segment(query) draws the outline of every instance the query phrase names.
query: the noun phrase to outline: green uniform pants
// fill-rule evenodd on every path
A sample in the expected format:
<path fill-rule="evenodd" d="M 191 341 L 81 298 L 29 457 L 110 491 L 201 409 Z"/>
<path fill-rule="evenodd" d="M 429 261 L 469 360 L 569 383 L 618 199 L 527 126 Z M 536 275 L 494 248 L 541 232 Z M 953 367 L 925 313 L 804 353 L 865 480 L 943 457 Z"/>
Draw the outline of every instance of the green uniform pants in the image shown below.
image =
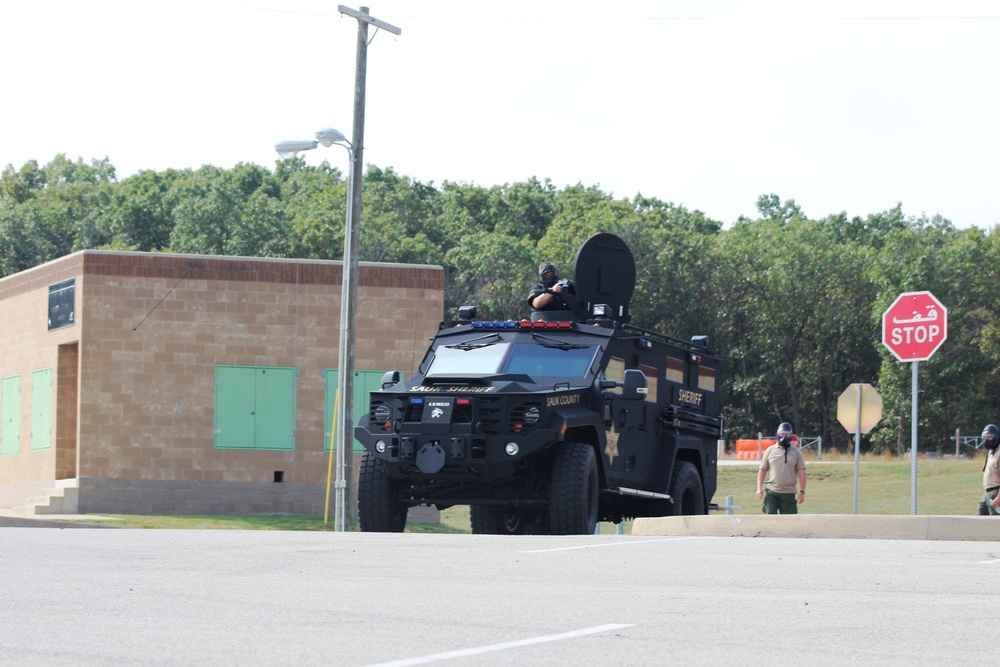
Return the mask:
<path fill-rule="evenodd" d="M 766 514 L 797 514 L 797 503 L 795 493 L 775 493 L 769 490 L 765 490 L 765 495 L 763 500 L 762 511 Z"/>
<path fill-rule="evenodd" d="M 996 515 L 1000 514 L 996 509 L 992 508 L 991 503 L 1000 491 L 1000 487 L 995 487 L 986 490 L 980 500 L 978 510 L 978 515 Z"/>

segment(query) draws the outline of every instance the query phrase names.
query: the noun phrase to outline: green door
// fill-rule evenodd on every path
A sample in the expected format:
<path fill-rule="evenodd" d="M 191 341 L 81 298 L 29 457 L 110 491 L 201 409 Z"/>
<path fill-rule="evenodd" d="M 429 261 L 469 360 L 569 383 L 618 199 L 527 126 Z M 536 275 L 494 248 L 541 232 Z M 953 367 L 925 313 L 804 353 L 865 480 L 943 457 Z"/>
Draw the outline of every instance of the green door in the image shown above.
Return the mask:
<path fill-rule="evenodd" d="M 0 429 L 0 454 L 16 454 L 19 450 L 20 398 L 20 376 L 12 376 L 3 379 L 0 385 L 0 421 L 2 425 Z"/>
<path fill-rule="evenodd" d="M 295 368 L 267 367 L 216 366 L 215 447 L 226 449 L 249 449 L 294 450 L 295 408 Z"/>
<path fill-rule="evenodd" d="M 254 447 L 255 415 L 255 368 L 241 367 L 218 366 L 216 372 L 216 418 L 215 447 L 220 448 L 246 449 Z"/>
<path fill-rule="evenodd" d="M 255 447 L 259 449 L 280 450 L 294 450 L 295 381 L 293 369 L 283 368 L 262 368 L 256 373 L 255 392 L 255 406 L 256 418 Z"/>

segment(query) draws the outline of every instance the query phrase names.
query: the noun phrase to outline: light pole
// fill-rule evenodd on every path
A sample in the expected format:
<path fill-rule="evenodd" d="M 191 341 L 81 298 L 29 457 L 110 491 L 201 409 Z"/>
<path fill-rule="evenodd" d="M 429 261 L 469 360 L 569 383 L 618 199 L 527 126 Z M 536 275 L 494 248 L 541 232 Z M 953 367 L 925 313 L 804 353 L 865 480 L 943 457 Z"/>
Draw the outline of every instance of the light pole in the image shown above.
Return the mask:
<path fill-rule="evenodd" d="M 353 253 L 353 186 L 355 162 L 356 157 L 353 144 L 338 130 L 331 128 L 324 128 L 315 133 L 316 140 L 299 140 L 283 141 L 274 146 L 281 158 L 292 158 L 301 151 L 314 149 L 320 144 L 326 147 L 338 144 L 348 150 L 350 161 L 348 175 L 340 318 L 337 395 L 335 420 L 336 424 L 336 479 L 334 484 L 336 500 L 334 531 L 349 531 L 350 514 L 347 493 L 346 464 L 347 450 L 353 451 L 352 415 L 349 407 L 348 392 L 353 390 L 354 354 L 354 319 L 352 294 L 356 287 L 357 262 Z"/>
<path fill-rule="evenodd" d="M 329 128 L 316 132 L 316 140 L 282 142 L 274 147 L 284 157 L 293 157 L 298 151 L 314 149 L 319 143 L 328 146 L 338 143 L 349 149 L 351 164 L 348 179 L 349 196 L 345 234 L 344 271 L 341 312 L 340 367 L 338 371 L 338 425 L 340 445 L 338 449 L 338 516 L 339 530 L 349 530 L 350 515 L 347 509 L 347 491 L 353 478 L 352 470 L 353 464 L 343 451 L 349 446 L 353 456 L 353 435 L 351 422 L 353 415 L 353 381 L 355 354 L 355 328 L 357 304 L 358 256 L 362 199 L 362 175 L 360 171 L 363 162 L 368 32 L 369 25 L 396 35 L 401 35 L 401 29 L 371 16 L 368 7 L 361 7 L 359 11 L 339 4 L 338 11 L 358 20 L 353 127 L 352 141 L 348 142 L 342 133 Z"/>

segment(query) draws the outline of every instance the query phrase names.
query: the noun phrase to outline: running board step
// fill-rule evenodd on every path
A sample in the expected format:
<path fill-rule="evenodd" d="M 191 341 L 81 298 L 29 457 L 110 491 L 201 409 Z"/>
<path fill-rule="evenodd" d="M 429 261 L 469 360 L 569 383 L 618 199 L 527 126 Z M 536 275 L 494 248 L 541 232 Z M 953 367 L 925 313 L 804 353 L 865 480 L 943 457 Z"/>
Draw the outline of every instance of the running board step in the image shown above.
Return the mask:
<path fill-rule="evenodd" d="M 623 487 L 618 488 L 606 489 L 605 493 L 615 494 L 619 495 L 668 500 L 673 501 L 671 495 L 645 491 Z"/>

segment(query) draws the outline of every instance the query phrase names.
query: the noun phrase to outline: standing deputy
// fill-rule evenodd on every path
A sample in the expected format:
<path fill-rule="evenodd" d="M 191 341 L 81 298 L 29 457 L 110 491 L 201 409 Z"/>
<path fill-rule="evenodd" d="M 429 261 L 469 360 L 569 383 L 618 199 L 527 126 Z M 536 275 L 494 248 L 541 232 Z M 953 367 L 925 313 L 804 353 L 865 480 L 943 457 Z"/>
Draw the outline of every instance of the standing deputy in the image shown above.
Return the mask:
<path fill-rule="evenodd" d="M 806 482 L 806 466 L 803 454 L 798 448 L 792 446 L 792 427 L 788 422 L 782 422 L 777 429 L 778 442 L 764 451 L 757 478 L 757 497 L 763 500 L 762 511 L 766 514 L 797 514 L 797 504 L 804 503 Z M 796 479 L 798 480 L 799 489 L 796 495 Z"/>
<path fill-rule="evenodd" d="M 555 265 L 550 262 L 543 262 L 538 269 L 539 281 L 532 288 L 527 299 L 530 306 L 537 311 L 566 310 L 567 304 L 563 294 L 575 294 L 575 287 L 571 280 L 560 280 L 558 270 Z"/>
<path fill-rule="evenodd" d="M 988 424 L 982 432 L 983 443 L 987 450 L 987 455 L 983 471 L 983 482 L 984 492 L 979 503 L 978 515 L 999 515 L 998 507 L 1000 503 L 1000 448 L 1000 430 L 995 424 Z"/>

